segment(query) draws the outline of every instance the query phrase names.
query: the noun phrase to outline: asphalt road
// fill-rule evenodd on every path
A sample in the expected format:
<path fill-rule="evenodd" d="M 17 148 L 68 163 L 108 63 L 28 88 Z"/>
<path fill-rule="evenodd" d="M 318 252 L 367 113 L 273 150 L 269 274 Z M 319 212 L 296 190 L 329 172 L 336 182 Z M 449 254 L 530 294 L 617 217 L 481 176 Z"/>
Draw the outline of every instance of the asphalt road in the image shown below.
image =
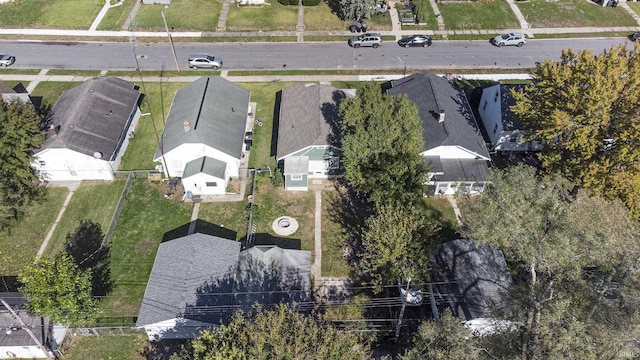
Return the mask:
<path fill-rule="evenodd" d="M 624 38 L 602 39 L 569 39 L 529 40 L 526 46 L 497 48 L 486 41 L 434 41 L 430 48 L 402 48 L 393 42 L 388 41 L 378 48 L 350 48 L 346 43 L 229 43 L 225 44 L 175 43 L 175 49 L 180 69 L 187 70 L 187 57 L 193 53 L 209 53 L 221 57 L 224 63 L 223 69 L 234 70 L 325 69 L 402 69 L 454 68 L 514 68 L 533 67 L 535 63 L 548 59 L 558 60 L 562 49 L 571 48 L 575 50 L 588 48 L 597 53 L 607 48 L 628 41 Z M 169 43 L 148 44 L 136 43 L 62 42 L 31 42 L 8 41 L 0 43 L 0 53 L 7 53 L 16 56 L 15 68 L 86 69 L 137 69 L 136 56 L 142 70 L 175 70 L 176 66 Z"/>

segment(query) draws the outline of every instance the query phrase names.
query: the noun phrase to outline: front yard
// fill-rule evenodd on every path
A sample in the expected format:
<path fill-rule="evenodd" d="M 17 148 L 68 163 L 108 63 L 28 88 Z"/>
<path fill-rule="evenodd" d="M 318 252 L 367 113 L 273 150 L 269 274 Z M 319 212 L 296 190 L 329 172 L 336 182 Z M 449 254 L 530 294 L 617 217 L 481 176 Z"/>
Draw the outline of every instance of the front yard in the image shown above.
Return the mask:
<path fill-rule="evenodd" d="M 464 2 L 460 3 L 456 2 L 449 2 L 437 4 L 439 9 L 447 30 L 493 29 L 519 28 L 519 24 L 516 17 L 505 0 L 496 0 L 491 2 L 474 2 L 470 3 Z"/>
<path fill-rule="evenodd" d="M 222 6 L 221 2 L 214 0 L 173 0 L 169 6 L 158 4 L 145 4 L 141 5 L 131 25 L 131 30 L 144 31 L 165 31 L 165 26 L 162 17 L 163 11 L 166 19 L 167 26 L 174 31 L 215 31 Z"/>
<path fill-rule="evenodd" d="M 101 2 L 94 0 L 31 0 L 27 1 L 18 1 L 6 3 L 0 6 L 0 27 L 5 28 L 27 28 L 50 29 L 75 29 L 88 30 L 94 20 L 102 7 Z"/>
<path fill-rule="evenodd" d="M 622 26 L 637 26 L 635 20 L 621 7 L 612 8 L 610 7 L 603 7 L 591 1 L 585 0 L 561 0 L 555 1 L 535 0 L 527 1 L 517 2 L 517 6 L 525 17 L 527 21 L 533 28 L 550 27 L 599 27 Z"/>

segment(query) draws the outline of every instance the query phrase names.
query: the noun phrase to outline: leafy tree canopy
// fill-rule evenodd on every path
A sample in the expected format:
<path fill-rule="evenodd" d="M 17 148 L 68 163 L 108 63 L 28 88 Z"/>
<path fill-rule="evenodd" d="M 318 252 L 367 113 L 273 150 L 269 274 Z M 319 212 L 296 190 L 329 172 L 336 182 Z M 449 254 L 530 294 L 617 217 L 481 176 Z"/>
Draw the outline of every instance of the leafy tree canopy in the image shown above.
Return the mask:
<path fill-rule="evenodd" d="M 370 199 L 377 203 L 396 201 L 402 204 L 411 203 L 423 195 L 427 171 L 424 158 L 419 154 L 424 148 L 421 123 L 416 105 L 405 96 L 388 96 L 383 94 L 379 85 L 372 83 L 368 83 L 359 90 L 356 98 L 343 101 L 340 106 L 343 161 L 347 181 L 360 193 L 368 195 Z"/>
<path fill-rule="evenodd" d="M 328 3 L 332 9 L 341 20 L 355 20 L 360 18 L 364 19 L 365 18 L 369 19 L 376 4 L 376 0 L 329 0 Z"/>
<path fill-rule="evenodd" d="M 42 119 L 35 111 L 31 105 L 16 101 L 9 103 L 0 102 L 0 229 L 8 227 L 22 216 L 30 204 L 41 197 L 44 193 L 44 188 L 40 187 L 40 182 L 31 165 L 32 158 L 31 154 L 34 149 L 41 145 L 44 140 L 42 132 Z"/>
<path fill-rule="evenodd" d="M 634 216 L 640 217 L 640 130 L 640 73 L 638 69 L 640 62 L 640 48 L 636 45 L 632 50 L 623 44 L 596 55 L 587 50 L 576 53 L 571 50 L 563 50 L 560 61 L 546 61 L 537 65 L 533 73 L 532 83 L 521 93 L 514 93 L 517 103 L 511 108 L 530 130 L 530 137 L 544 143 L 544 149 L 541 155 L 542 164 L 548 172 L 560 172 L 563 176 L 598 195 L 610 199 L 619 198 L 630 208 Z"/>
<path fill-rule="evenodd" d="M 20 281 L 24 284 L 21 290 L 25 296 L 29 310 L 39 316 L 47 316 L 54 322 L 73 326 L 85 323 L 93 319 L 95 315 L 95 304 L 91 294 L 91 270 L 80 270 L 70 255 L 64 253 L 54 259 L 45 258 L 41 259 L 34 264 L 26 268 L 19 276 Z"/>
<path fill-rule="evenodd" d="M 625 342 L 638 330 L 634 320 L 638 311 L 638 262 L 640 250 L 637 240 L 640 234 L 640 227 L 621 204 L 589 196 L 585 193 L 571 194 L 564 179 L 553 175 L 538 176 L 532 167 L 517 166 L 499 171 L 492 171 L 488 179 L 492 184 L 481 195 L 460 202 L 465 236 L 486 243 L 497 245 L 502 249 L 515 276 L 511 291 L 515 320 L 523 324 L 521 339 L 509 350 L 526 359 L 562 358 L 599 359 L 616 357 L 618 351 L 630 344 Z M 502 353 L 510 351 L 497 343 L 491 350 Z"/>
<path fill-rule="evenodd" d="M 323 360 L 357 360 L 369 358 L 368 348 L 360 343 L 359 338 L 353 333 L 340 332 L 326 323 L 321 322 L 310 316 L 303 315 L 290 306 L 280 304 L 273 310 L 263 310 L 258 308 L 256 313 L 249 314 L 237 312 L 229 324 L 203 332 L 200 336 L 189 344 L 179 353 L 172 356 L 172 360 L 186 360 L 271 359 L 310 360 L 314 359 Z"/>
<path fill-rule="evenodd" d="M 437 229 L 430 220 L 421 217 L 410 208 L 387 204 L 378 206 L 376 213 L 366 221 L 366 228 L 362 241 L 363 251 L 361 255 L 360 268 L 371 280 L 378 292 L 385 285 L 394 284 L 401 279 L 403 283 L 408 279 L 420 280 L 425 279 L 431 246 L 430 238 Z"/>

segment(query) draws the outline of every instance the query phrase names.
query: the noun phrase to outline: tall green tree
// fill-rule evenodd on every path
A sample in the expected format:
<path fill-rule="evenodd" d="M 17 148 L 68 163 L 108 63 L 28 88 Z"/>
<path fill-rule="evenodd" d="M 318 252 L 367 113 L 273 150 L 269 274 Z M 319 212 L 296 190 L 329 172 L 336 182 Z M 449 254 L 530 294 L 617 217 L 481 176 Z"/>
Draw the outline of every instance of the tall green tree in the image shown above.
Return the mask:
<path fill-rule="evenodd" d="M 425 279 L 430 251 L 432 247 L 430 240 L 437 229 L 431 221 L 423 218 L 409 207 L 403 207 L 392 204 L 384 204 L 378 206 L 374 215 L 366 220 L 365 231 L 362 240 L 363 249 L 359 264 L 360 270 L 368 276 L 376 291 L 380 292 L 384 285 L 394 284 L 399 280 L 406 284 L 409 278 L 419 282 Z"/>
<path fill-rule="evenodd" d="M 559 358 L 592 359 L 615 358 L 633 333 L 638 332 L 633 322 L 638 312 L 637 294 L 638 282 L 637 263 L 640 258 L 638 224 L 623 206 L 581 193 L 574 197 L 570 192 L 567 181 L 557 176 L 538 176 L 532 167 L 518 166 L 499 171 L 493 171 L 489 177 L 491 184 L 482 195 L 460 202 L 465 236 L 482 242 L 496 245 L 502 249 L 515 276 L 515 280 L 511 290 L 515 319 L 523 324 L 521 341 L 510 349 L 500 347 L 498 341 L 492 350 L 496 354 L 512 353 L 524 359 Z"/>
<path fill-rule="evenodd" d="M 360 18 L 365 19 L 369 19 L 376 4 L 376 0 L 329 0 L 328 3 L 332 9 L 341 20 L 355 20 Z"/>
<path fill-rule="evenodd" d="M 80 270 L 70 255 L 64 253 L 54 259 L 42 258 L 19 274 L 19 280 L 24 284 L 21 289 L 27 301 L 27 308 L 38 316 L 47 316 L 54 322 L 74 326 L 91 321 L 95 316 L 96 306 L 91 294 L 91 270 Z"/>
<path fill-rule="evenodd" d="M 404 352 L 400 359 L 403 360 L 448 360 L 452 359 L 467 360 L 481 359 L 481 350 L 478 339 L 472 336 L 469 331 L 461 324 L 460 319 L 453 315 L 450 309 L 446 309 L 442 314 L 438 322 L 428 320 L 421 323 L 414 337 L 412 346 Z"/>
<path fill-rule="evenodd" d="M 369 358 L 369 348 L 353 333 L 340 332 L 328 324 L 309 316 L 301 314 L 288 305 L 280 304 L 273 310 L 262 310 L 249 314 L 237 312 L 229 324 L 203 332 L 198 338 L 192 341 L 179 353 L 172 356 L 171 360 L 221 360 L 287 359 L 294 360 L 360 360 Z"/>
<path fill-rule="evenodd" d="M 532 83 L 521 93 L 514 93 L 517 103 L 511 109 L 530 128 L 530 137 L 543 143 L 544 149 L 541 155 L 543 167 L 549 172 L 560 172 L 563 176 L 598 195 L 610 199 L 619 198 L 630 208 L 634 216 L 640 217 L 640 120 L 638 108 L 640 101 L 640 49 L 637 45 L 632 49 L 623 44 L 596 55 L 587 50 L 576 53 L 571 50 L 563 50 L 560 61 L 548 60 L 537 65 L 533 72 Z"/>
<path fill-rule="evenodd" d="M 40 186 L 40 182 L 37 175 L 31 166 L 32 159 L 31 154 L 34 149 L 41 145 L 44 140 L 42 132 L 42 120 L 32 106 L 18 101 L 8 103 L 1 101 L 0 106 L 0 229 L 6 228 L 21 217 L 32 202 L 38 200 L 44 193 L 44 188 Z"/>
<path fill-rule="evenodd" d="M 357 97 L 342 102 L 340 107 L 343 160 L 345 171 L 345 178 L 356 191 L 367 196 L 376 203 L 396 201 L 402 204 L 413 203 L 415 199 L 423 195 L 427 171 L 424 158 L 419 154 L 424 148 L 421 123 L 416 105 L 405 96 L 388 96 L 382 93 L 380 86 L 374 83 L 367 83 L 358 92 Z"/>

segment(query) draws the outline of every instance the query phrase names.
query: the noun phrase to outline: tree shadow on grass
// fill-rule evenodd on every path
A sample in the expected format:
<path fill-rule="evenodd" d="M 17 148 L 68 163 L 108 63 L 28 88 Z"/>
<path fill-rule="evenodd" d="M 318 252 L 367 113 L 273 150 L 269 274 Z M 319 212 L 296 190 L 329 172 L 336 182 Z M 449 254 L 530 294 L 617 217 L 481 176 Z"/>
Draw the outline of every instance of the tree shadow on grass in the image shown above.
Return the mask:
<path fill-rule="evenodd" d="M 100 224 L 83 218 L 74 233 L 67 234 L 67 238 L 65 244 L 65 252 L 70 255 L 81 270 L 91 269 L 92 273 L 92 296 L 105 296 L 111 291 L 113 283 L 110 277 L 109 258 L 110 260 L 110 250 L 108 245 L 103 243 L 104 236 L 102 232 Z"/>
<path fill-rule="evenodd" d="M 201 219 L 196 219 L 195 229 L 194 233 L 199 233 L 232 240 L 236 239 L 237 232 L 224 227 L 213 224 Z M 188 232 L 191 222 L 166 232 L 163 236 L 162 243 L 189 235 Z"/>

